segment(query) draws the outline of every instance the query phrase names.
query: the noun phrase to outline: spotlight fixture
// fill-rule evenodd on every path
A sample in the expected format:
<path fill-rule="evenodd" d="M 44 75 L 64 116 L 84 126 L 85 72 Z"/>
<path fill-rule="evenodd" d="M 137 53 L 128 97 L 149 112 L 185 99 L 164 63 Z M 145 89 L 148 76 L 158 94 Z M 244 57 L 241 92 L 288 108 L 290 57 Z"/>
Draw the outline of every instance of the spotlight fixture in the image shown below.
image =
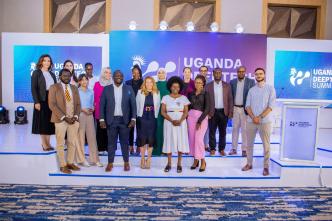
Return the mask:
<path fill-rule="evenodd" d="M 3 106 L 0 106 L 0 124 L 8 124 L 10 122 L 9 119 L 9 113 L 7 109 Z"/>
<path fill-rule="evenodd" d="M 27 116 L 27 112 L 23 106 L 19 106 L 19 108 L 18 106 L 15 112 L 15 119 L 14 123 L 17 124 L 26 124 L 28 123 Z"/>
<path fill-rule="evenodd" d="M 237 34 L 238 33 L 243 33 L 244 31 L 244 26 L 243 28 L 242 24 L 236 24 L 235 28 L 234 28 Z"/>
<path fill-rule="evenodd" d="M 168 29 L 168 23 L 167 22 L 163 20 L 164 21 L 161 21 L 159 25 L 159 29 L 162 31 L 164 31 Z"/>
<path fill-rule="evenodd" d="M 219 29 L 218 23 L 217 22 L 213 22 L 212 24 L 211 22 L 210 28 L 211 32 L 217 32 Z"/>
<path fill-rule="evenodd" d="M 136 21 L 130 21 L 129 26 L 129 30 L 133 31 L 136 30 L 137 26 L 137 25 Z"/>
<path fill-rule="evenodd" d="M 187 22 L 186 26 L 186 30 L 190 32 L 194 31 L 195 29 L 195 25 L 192 21 L 188 21 L 190 22 Z"/>

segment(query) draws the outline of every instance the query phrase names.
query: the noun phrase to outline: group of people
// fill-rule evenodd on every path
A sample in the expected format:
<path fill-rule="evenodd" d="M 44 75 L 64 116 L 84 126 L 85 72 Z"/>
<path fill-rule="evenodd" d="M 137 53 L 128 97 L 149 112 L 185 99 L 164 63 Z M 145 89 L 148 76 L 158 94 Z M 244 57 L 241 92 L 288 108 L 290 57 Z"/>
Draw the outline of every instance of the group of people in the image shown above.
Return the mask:
<path fill-rule="evenodd" d="M 243 172 L 252 169 L 253 161 L 253 149 L 255 137 L 258 130 L 263 143 L 264 151 L 264 163 L 263 176 L 269 175 L 269 158 L 271 123 L 271 113 L 275 100 L 275 91 L 273 87 L 265 83 L 265 71 L 262 67 L 255 70 L 255 76 L 256 82 L 246 76 L 246 69 L 243 65 L 237 69 L 237 78 L 232 80 L 228 83 L 222 80 L 222 69 L 218 68 L 213 69 L 213 80 L 208 83 L 208 70 L 207 66 L 201 66 L 198 75 L 193 79 L 191 67 L 183 68 L 183 77 L 174 76 L 167 79 L 166 69 L 161 68 L 157 71 L 156 78 L 149 76 L 143 78 L 141 69 L 137 65 L 132 68 L 132 79 L 124 82 L 124 74 L 119 70 L 115 70 L 112 75 L 110 68 L 103 68 L 98 81 L 93 75 L 93 66 L 90 62 L 85 65 L 86 73 L 76 76 L 73 64 L 70 60 L 65 61 L 64 68 L 60 71 L 58 84 L 55 76 L 52 72 L 53 61 L 49 55 L 42 55 L 38 61 L 37 68 L 32 75 L 31 86 L 34 103 L 33 125 L 32 132 L 41 135 L 42 148 L 46 151 L 54 150 L 50 144 L 50 135 L 56 134 L 56 149 L 61 172 L 65 173 L 80 170 L 80 166 L 89 166 L 94 165 L 103 167 L 99 159 L 98 151 L 108 151 L 108 163 L 105 169 L 106 173 L 112 171 L 117 143 L 119 139 L 123 158 L 125 172 L 130 170 L 129 158 L 130 154 L 137 154 L 141 156 L 140 167 L 145 170 L 151 168 L 152 155 L 166 154 L 168 159 L 164 171 L 169 172 L 172 167 L 172 154 L 178 154 L 176 172 L 182 173 L 182 155 L 189 153 L 194 159 L 190 169 L 194 170 L 198 168 L 200 172 L 205 171 L 207 165 L 205 159 L 207 149 L 212 156 L 216 154 L 217 144 L 220 156 L 226 156 L 226 131 L 229 118 L 233 118 L 232 147 L 228 155 L 237 155 L 239 134 L 240 128 L 242 137 L 242 156 L 247 157 L 247 164 L 242 168 Z M 85 157 L 84 146 L 87 141 L 89 149 L 89 163 Z M 64 146 L 67 146 L 67 159 L 64 155 Z M 216 140 L 216 132 L 218 128 L 219 134 L 218 144 Z M 134 137 L 136 128 L 136 140 Z"/>

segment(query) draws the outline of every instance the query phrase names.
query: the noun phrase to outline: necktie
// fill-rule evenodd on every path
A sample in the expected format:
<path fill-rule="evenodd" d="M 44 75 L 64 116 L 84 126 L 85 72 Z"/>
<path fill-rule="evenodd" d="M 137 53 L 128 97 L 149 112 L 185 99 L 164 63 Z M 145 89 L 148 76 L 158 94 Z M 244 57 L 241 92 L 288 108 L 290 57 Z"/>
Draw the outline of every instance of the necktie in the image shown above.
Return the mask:
<path fill-rule="evenodd" d="M 67 102 L 70 102 L 71 101 L 71 97 L 68 89 L 68 85 L 66 83 L 65 88 L 65 97 Z"/>

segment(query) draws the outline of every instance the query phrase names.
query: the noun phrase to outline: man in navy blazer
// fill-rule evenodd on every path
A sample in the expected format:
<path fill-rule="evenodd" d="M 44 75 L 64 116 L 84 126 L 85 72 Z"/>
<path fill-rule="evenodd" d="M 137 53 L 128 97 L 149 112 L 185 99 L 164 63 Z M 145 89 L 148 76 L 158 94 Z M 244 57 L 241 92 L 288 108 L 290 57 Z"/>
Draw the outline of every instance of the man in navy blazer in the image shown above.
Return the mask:
<path fill-rule="evenodd" d="M 100 124 L 101 128 L 107 128 L 108 136 L 108 164 L 105 170 L 106 172 L 110 172 L 113 167 L 114 158 L 117 147 L 117 140 L 119 136 L 124 163 L 124 171 L 130 171 L 129 158 L 129 148 L 128 144 L 130 127 L 131 128 L 135 127 L 136 115 L 136 101 L 134 92 L 131 86 L 123 84 L 123 75 L 120 70 L 116 70 L 113 74 L 113 79 L 114 85 L 110 85 L 105 87 L 102 94 L 100 104 Z"/>
<path fill-rule="evenodd" d="M 243 65 L 237 69 L 237 78 L 230 81 L 232 91 L 234 108 L 233 111 L 233 119 L 232 124 L 233 122 L 232 139 L 232 148 L 228 155 L 236 155 L 237 153 L 238 140 L 239 136 L 239 131 L 241 127 L 242 143 L 241 147 L 242 151 L 242 156 L 245 157 L 247 156 L 246 148 L 247 148 L 246 124 L 247 118 L 247 113 L 245 107 L 247 96 L 249 89 L 255 85 L 255 80 L 245 77 L 246 69 Z"/>

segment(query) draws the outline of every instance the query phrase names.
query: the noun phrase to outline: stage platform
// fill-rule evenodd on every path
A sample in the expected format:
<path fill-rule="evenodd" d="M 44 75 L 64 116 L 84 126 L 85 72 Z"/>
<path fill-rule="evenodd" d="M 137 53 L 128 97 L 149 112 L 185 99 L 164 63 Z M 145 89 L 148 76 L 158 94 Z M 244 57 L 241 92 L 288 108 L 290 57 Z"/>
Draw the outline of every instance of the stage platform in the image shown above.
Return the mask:
<path fill-rule="evenodd" d="M 123 163 L 120 150 L 117 153 L 114 170 L 110 173 L 105 173 L 105 167 L 82 167 L 81 171 L 68 175 L 60 173 L 57 165 L 56 152 L 42 152 L 40 144 L 39 136 L 31 135 L 31 125 L 9 125 L 0 125 L 0 183 L 31 184 L 62 185 L 103 185 L 128 186 L 209 186 L 276 187 L 284 186 L 291 187 L 324 186 L 332 186 L 332 130 L 324 129 L 320 130 L 316 161 L 311 163 L 299 163 L 279 161 L 279 131 L 275 130 L 271 138 L 271 149 L 270 176 L 262 177 L 263 153 L 261 141 L 257 135 L 254 156 L 254 170 L 242 173 L 241 168 L 245 165 L 246 159 L 240 156 L 210 156 L 206 154 L 207 167 L 206 171 L 201 173 L 196 170 L 190 170 L 193 158 L 189 156 L 183 156 L 183 170 L 181 174 L 176 173 L 176 155 L 174 158 L 172 170 L 168 173 L 162 172 L 167 160 L 166 156 L 153 157 L 151 170 L 146 170 L 139 168 L 140 156 L 134 156 L 130 157 L 131 169 L 128 173 L 123 171 Z M 231 146 L 231 134 L 227 133 L 227 154 Z M 102 164 L 107 165 L 107 158 L 106 154 L 100 154 Z M 52 144 L 56 144 L 53 135 Z"/>

